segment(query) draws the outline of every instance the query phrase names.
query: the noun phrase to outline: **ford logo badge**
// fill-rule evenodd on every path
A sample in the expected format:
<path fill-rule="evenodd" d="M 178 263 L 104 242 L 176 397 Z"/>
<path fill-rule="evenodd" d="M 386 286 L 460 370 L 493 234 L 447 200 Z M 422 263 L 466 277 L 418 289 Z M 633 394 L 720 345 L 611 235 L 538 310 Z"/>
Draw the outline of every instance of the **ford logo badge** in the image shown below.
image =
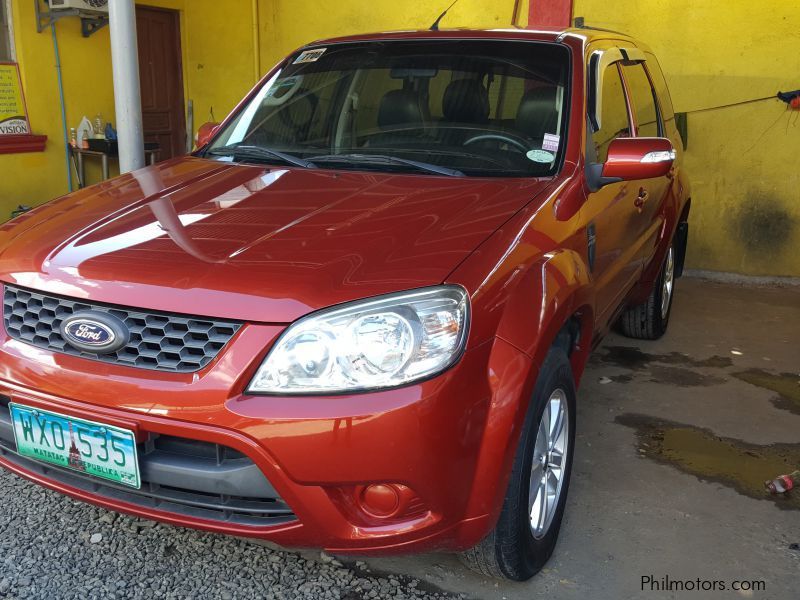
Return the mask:
<path fill-rule="evenodd" d="M 63 321 L 60 328 L 62 338 L 72 347 L 83 352 L 98 354 L 105 354 L 115 352 L 125 346 L 129 339 L 129 331 L 121 320 L 108 313 L 97 311 L 83 311 L 74 314 Z"/>

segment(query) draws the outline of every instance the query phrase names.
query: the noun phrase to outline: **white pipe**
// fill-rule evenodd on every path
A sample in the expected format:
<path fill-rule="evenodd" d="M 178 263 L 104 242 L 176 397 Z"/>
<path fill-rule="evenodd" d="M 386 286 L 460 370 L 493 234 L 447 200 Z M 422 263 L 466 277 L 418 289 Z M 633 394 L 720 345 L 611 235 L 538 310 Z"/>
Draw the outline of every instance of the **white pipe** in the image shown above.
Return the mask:
<path fill-rule="evenodd" d="M 118 138 L 120 172 L 124 173 L 144 167 L 145 163 L 139 73 L 135 7 L 134 0 L 110 0 L 109 5 L 109 21 L 115 104 Z"/>
<path fill-rule="evenodd" d="M 253 36 L 254 58 L 254 81 L 257 83 L 262 77 L 260 62 L 260 33 L 259 29 L 260 25 L 259 8 L 258 0 L 252 0 L 251 13 L 252 11 Z"/>

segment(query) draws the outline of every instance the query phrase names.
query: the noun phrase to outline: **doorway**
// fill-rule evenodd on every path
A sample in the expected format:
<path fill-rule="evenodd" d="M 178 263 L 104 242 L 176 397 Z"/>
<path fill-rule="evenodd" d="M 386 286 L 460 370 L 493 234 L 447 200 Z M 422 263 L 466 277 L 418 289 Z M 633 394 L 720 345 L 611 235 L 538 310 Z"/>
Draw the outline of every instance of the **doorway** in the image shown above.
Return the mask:
<path fill-rule="evenodd" d="M 186 139 L 179 11 L 137 5 L 136 14 L 144 141 L 159 144 L 159 161 L 186 154 Z"/>

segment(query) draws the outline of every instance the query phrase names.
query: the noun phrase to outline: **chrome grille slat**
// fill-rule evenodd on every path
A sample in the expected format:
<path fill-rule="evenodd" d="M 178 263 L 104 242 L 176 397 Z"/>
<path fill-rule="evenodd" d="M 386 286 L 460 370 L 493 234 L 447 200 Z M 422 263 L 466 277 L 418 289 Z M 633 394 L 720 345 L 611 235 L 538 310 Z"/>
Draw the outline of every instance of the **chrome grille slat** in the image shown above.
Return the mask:
<path fill-rule="evenodd" d="M 10 337 L 40 348 L 102 362 L 153 370 L 185 373 L 198 371 L 210 363 L 241 327 L 242 323 L 194 316 L 171 314 L 89 302 L 50 295 L 6 284 L 3 293 L 3 320 L 6 331 Z M 93 354 L 76 349 L 66 343 L 59 332 L 64 319 L 82 310 L 92 310 L 110 313 L 123 321 L 130 331 L 130 342 L 118 351 L 107 354 Z"/>

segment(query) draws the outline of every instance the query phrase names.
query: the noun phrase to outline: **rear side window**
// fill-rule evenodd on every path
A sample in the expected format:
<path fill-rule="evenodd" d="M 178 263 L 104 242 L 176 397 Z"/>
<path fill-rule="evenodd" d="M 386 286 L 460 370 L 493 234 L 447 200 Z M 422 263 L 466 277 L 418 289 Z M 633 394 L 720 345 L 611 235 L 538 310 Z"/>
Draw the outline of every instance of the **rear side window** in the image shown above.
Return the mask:
<path fill-rule="evenodd" d="M 636 63 L 623 66 L 623 70 L 637 127 L 637 137 L 657 137 L 662 135 L 663 128 L 660 124 L 655 96 L 649 79 L 642 63 Z"/>
<path fill-rule="evenodd" d="M 646 65 L 659 100 L 659 104 L 662 118 L 665 122 L 674 118 L 674 112 L 668 88 L 663 73 L 655 56 L 650 53 L 646 53 L 647 59 Z"/>
<path fill-rule="evenodd" d="M 606 68 L 602 80 L 602 89 L 600 93 L 600 128 L 592 134 L 592 138 L 596 152 L 596 161 L 602 163 L 606 162 L 609 144 L 617 137 L 630 137 L 630 126 L 625 95 L 617 64 L 615 63 Z"/>

